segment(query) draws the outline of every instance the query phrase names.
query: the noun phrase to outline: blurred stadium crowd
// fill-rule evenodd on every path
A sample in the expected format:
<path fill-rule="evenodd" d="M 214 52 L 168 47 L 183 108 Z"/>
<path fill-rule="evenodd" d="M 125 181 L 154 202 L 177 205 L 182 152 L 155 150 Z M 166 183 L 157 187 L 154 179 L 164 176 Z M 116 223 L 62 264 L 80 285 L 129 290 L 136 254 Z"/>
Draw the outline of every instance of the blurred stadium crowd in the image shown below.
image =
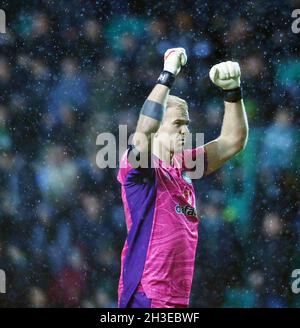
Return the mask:
<path fill-rule="evenodd" d="M 7 33 L 0 36 L 0 268 L 7 272 L 7 294 L 0 296 L 0 306 L 15 307 L 117 307 L 117 286 L 120 270 L 120 255 L 126 235 L 126 229 L 116 169 L 99 170 L 95 163 L 97 151 L 96 136 L 103 131 L 118 134 L 118 124 L 128 124 L 128 131 L 132 132 L 144 99 L 151 90 L 162 68 L 163 52 L 170 47 L 185 47 L 189 58 L 188 64 L 176 81 L 172 93 L 188 100 L 192 122 L 192 132 L 204 132 L 206 143 L 219 135 L 224 108 L 220 92 L 209 82 L 208 73 L 211 66 L 223 60 L 235 60 L 241 64 L 244 95 L 250 130 L 247 148 L 214 174 L 195 182 L 200 219 L 198 251 L 190 307 L 277 307 L 300 306 L 300 297 L 291 292 L 291 271 L 300 267 L 299 155 L 300 87 L 299 35 L 291 32 L 291 10 L 296 7 L 296 1 L 249 2 L 225 1 L 174 1 L 151 3 L 147 1 L 30 1 L 26 2 L 8 1 L 1 5 L 7 15 Z"/>

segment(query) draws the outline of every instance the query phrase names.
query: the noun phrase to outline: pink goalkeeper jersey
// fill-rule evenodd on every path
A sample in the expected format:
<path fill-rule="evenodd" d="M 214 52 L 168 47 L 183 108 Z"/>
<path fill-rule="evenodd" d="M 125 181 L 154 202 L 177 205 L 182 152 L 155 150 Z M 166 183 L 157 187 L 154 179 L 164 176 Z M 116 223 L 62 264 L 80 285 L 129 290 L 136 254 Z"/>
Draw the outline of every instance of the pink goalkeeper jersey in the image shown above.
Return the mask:
<path fill-rule="evenodd" d="M 152 154 L 152 161 L 157 163 L 154 168 L 142 169 L 133 169 L 127 159 L 128 149 L 122 157 L 121 166 L 118 173 L 118 180 L 122 186 L 122 197 L 125 213 L 128 235 L 121 254 L 121 271 L 118 292 L 118 307 L 127 307 L 129 301 L 135 290 L 143 290 L 148 298 L 161 300 L 188 305 L 193 277 L 195 256 L 198 239 L 198 219 L 196 211 L 195 194 L 193 185 L 187 174 L 187 169 L 184 164 L 180 165 L 179 155 L 174 156 L 173 166 L 169 166 Z M 184 151 L 185 160 L 190 155 L 193 159 L 198 155 L 203 155 L 204 161 L 204 171 L 207 167 L 205 149 L 201 146 L 193 149 Z"/>

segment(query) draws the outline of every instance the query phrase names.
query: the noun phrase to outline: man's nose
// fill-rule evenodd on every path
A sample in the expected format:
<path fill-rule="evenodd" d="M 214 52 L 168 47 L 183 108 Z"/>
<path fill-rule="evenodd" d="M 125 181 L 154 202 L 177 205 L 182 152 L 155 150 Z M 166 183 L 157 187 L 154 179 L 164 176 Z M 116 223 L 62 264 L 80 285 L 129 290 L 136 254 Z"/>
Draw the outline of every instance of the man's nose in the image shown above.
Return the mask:
<path fill-rule="evenodd" d="M 189 131 L 187 126 L 185 125 L 186 126 L 182 126 L 181 130 L 181 134 L 187 134 Z"/>

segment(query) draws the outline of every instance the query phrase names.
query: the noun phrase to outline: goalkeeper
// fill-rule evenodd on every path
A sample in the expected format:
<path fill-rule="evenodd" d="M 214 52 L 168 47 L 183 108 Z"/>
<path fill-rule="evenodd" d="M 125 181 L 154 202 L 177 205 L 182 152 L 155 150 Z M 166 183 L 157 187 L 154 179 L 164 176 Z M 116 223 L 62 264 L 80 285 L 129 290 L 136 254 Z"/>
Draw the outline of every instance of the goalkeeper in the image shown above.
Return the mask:
<path fill-rule="evenodd" d="M 123 155 L 118 175 L 118 179 L 122 187 L 122 196 L 128 233 L 121 255 L 121 270 L 118 293 L 118 306 L 122 308 L 173 308 L 188 307 L 194 269 L 195 255 L 198 239 L 198 219 L 195 204 L 195 193 L 192 182 L 188 177 L 190 169 L 186 164 L 187 160 L 201 159 L 203 163 L 203 176 L 209 175 L 242 150 L 246 146 L 248 135 L 248 122 L 242 98 L 242 91 L 240 85 L 240 68 L 238 63 L 229 61 L 218 64 L 212 67 L 209 74 L 210 78 L 215 85 L 221 88 L 225 108 L 221 132 L 218 138 L 208 143 L 193 149 L 183 149 L 188 132 L 189 116 L 187 103 L 182 99 L 169 94 L 175 79 L 188 60 L 184 48 L 173 48 L 166 51 L 164 58 L 164 68 L 141 110 L 132 143 Z M 151 161 L 147 167 L 137 164 L 140 159 L 149 157 Z"/>

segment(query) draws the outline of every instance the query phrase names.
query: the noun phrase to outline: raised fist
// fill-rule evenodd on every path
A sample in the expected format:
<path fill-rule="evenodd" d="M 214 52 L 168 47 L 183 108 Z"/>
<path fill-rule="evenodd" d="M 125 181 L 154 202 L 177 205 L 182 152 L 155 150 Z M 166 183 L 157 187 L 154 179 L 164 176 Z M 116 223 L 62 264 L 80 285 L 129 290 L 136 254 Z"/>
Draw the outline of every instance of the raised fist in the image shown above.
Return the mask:
<path fill-rule="evenodd" d="M 237 62 L 227 61 L 228 62 L 223 62 L 213 66 L 210 71 L 209 74 L 211 81 L 218 86 L 225 90 L 229 90 L 234 89 L 240 87 L 240 79 L 241 73 L 239 64 Z"/>
<path fill-rule="evenodd" d="M 181 67 L 185 65 L 187 61 L 187 56 L 184 48 L 170 48 L 165 52 L 164 57 L 164 70 L 172 73 L 176 75 L 180 72 L 181 68 Z"/>

